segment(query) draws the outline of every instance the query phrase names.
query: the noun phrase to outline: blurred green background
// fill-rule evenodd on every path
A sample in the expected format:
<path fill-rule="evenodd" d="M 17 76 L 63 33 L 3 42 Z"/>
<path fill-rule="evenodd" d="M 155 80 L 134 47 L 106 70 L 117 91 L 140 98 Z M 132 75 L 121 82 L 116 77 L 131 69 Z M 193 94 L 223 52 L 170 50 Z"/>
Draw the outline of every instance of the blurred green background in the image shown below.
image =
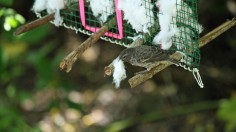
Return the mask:
<path fill-rule="evenodd" d="M 103 131 L 112 132 L 117 131 L 140 132 L 236 132 L 236 47 L 236 40 L 235 27 L 228 31 L 218 38 L 200 50 L 202 56 L 200 70 L 205 87 L 204 89 L 200 89 L 191 73 L 175 66 L 170 67 L 134 89 L 130 89 L 126 79 L 120 89 L 115 89 L 112 83 L 112 78 L 103 78 L 103 68 L 111 62 L 119 53 L 123 47 L 100 40 L 97 44 L 85 52 L 74 66 L 71 72 L 68 74 L 60 70 L 58 66 L 61 59 L 74 48 L 85 40 L 88 36 L 82 34 L 78 34 L 62 27 L 58 28 L 51 24 L 47 24 L 21 35 L 16 37 L 12 35 L 16 28 L 25 23 L 36 19 L 35 14 L 31 12 L 31 7 L 34 1 L 16 0 L 0 0 L 0 132 L 37 132 L 41 131 L 48 132 L 94 132 Z M 199 0 L 199 20 L 205 29 L 203 35 L 210 31 L 228 19 L 232 19 L 234 16 L 229 10 L 227 6 L 228 1 L 216 0 Z M 132 76 L 134 72 L 140 69 L 128 67 L 128 78 Z"/>

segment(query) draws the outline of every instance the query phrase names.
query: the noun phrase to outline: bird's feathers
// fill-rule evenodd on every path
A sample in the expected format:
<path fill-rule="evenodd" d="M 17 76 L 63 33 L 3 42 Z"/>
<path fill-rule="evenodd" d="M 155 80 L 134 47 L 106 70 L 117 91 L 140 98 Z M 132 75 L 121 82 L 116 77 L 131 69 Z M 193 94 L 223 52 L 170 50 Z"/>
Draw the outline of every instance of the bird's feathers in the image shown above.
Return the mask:
<path fill-rule="evenodd" d="M 118 56 L 125 62 L 127 62 L 131 64 L 132 65 L 137 66 L 144 67 L 148 69 L 150 69 L 157 64 L 157 62 L 163 61 L 167 61 L 171 60 L 169 58 L 172 53 L 170 52 L 172 51 L 167 51 L 163 50 L 158 47 L 142 45 L 132 48 L 128 48 L 122 51 L 120 55 Z M 124 56 L 126 57 L 123 57 Z"/>

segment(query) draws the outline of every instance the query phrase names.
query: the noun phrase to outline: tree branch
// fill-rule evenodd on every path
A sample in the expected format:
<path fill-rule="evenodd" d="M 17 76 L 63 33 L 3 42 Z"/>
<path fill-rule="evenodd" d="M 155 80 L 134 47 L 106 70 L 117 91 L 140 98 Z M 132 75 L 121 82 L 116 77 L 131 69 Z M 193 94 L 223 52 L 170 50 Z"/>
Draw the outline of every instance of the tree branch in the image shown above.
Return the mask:
<path fill-rule="evenodd" d="M 33 21 L 25 24 L 16 29 L 16 31 L 12 34 L 15 36 L 16 36 L 31 30 L 43 25 L 44 24 L 48 23 L 49 22 L 54 19 L 55 12 L 54 14 L 53 12 L 52 14 L 47 15 L 43 17 Z"/>
<path fill-rule="evenodd" d="M 213 40 L 218 37 L 225 32 L 231 28 L 236 25 L 236 20 L 235 18 L 231 20 L 228 20 L 224 23 L 213 30 L 201 38 L 200 41 L 199 46 L 200 48 L 204 46 Z M 148 79 L 152 78 L 154 75 L 163 70 L 169 66 L 173 64 L 174 63 L 164 63 L 166 64 L 162 64 L 145 73 L 136 75 L 133 77 L 129 79 L 129 83 L 131 87 L 132 88 L 133 88 L 140 84 Z M 179 53 L 175 53 L 171 56 L 173 57 L 177 57 L 178 58 L 183 56 Z"/>
<path fill-rule="evenodd" d="M 108 23 L 103 26 L 96 32 L 92 35 L 85 41 L 81 44 L 74 50 L 67 55 L 60 63 L 60 68 L 63 69 L 61 70 L 66 69 L 66 72 L 70 72 L 70 70 L 71 70 L 74 63 L 83 52 L 97 42 L 100 38 L 102 36 L 112 27 L 115 25 L 116 25 L 116 19 L 114 18 L 112 19 L 108 22 Z"/>

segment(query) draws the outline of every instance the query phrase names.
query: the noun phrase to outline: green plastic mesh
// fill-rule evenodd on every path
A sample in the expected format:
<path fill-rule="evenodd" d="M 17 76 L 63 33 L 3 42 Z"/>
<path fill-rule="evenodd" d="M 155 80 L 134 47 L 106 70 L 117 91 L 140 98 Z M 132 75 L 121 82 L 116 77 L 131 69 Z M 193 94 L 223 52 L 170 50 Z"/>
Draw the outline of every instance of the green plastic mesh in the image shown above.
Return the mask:
<path fill-rule="evenodd" d="M 171 24 L 178 26 L 179 31 L 179 35 L 176 35 L 171 38 L 173 45 L 169 50 L 175 51 L 179 51 L 185 55 L 181 61 L 180 65 L 190 70 L 194 68 L 198 68 L 200 62 L 199 39 L 199 33 L 201 29 L 199 29 L 198 20 L 197 10 L 198 2 L 197 0 L 183 0 L 180 4 L 176 4 L 176 8 L 180 9 L 177 13 L 176 18 L 171 18 L 177 21 Z M 101 38 L 104 40 L 127 47 L 134 41 L 137 36 L 145 40 L 144 45 L 160 46 L 158 45 L 153 45 L 153 40 L 155 36 L 160 32 L 160 28 L 158 18 L 159 8 L 156 6 L 157 0 L 143 0 L 145 4 L 144 5 L 149 12 L 145 14 L 149 21 L 146 25 L 150 25 L 147 27 L 148 31 L 138 31 L 132 28 L 132 25 L 128 21 L 123 19 L 123 31 L 124 37 L 121 39 L 117 39 L 112 37 L 104 36 Z M 78 0 L 65 0 L 67 4 L 66 8 L 61 13 L 63 20 L 63 26 L 70 29 L 89 35 L 94 33 L 85 29 L 81 22 L 81 19 Z M 101 27 L 104 23 L 100 20 L 98 16 L 95 17 L 92 11 L 88 0 L 84 0 L 85 4 L 85 11 L 86 21 L 87 25 L 95 27 Z M 119 33 L 117 24 L 108 31 L 115 33 Z M 116 13 L 111 11 L 111 15 L 107 18 L 107 22 L 113 18 L 116 18 Z M 40 14 L 41 16 L 46 15 L 46 11 Z M 123 11 L 123 17 L 125 15 Z M 140 17 L 140 22 L 142 19 Z"/>

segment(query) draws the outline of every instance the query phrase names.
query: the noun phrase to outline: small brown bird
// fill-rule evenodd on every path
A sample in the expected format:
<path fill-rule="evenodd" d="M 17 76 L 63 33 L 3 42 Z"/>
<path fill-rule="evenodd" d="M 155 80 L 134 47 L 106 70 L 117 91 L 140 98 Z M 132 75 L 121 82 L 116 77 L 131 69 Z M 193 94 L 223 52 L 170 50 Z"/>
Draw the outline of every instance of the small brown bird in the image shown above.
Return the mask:
<path fill-rule="evenodd" d="M 170 58 L 170 54 L 171 55 L 174 53 L 172 52 L 167 50 L 163 50 L 158 47 L 142 45 L 132 48 L 128 48 L 124 50 L 120 53 L 119 57 L 122 61 L 127 62 L 134 66 L 137 66 L 146 68 L 146 70 L 139 72 L 136 74 L 147 72 L 145 71 L 149 71 L 156 66 L 164 62 L 168 61 L 174 63 L 178 63 L 178 61 Z"/>

